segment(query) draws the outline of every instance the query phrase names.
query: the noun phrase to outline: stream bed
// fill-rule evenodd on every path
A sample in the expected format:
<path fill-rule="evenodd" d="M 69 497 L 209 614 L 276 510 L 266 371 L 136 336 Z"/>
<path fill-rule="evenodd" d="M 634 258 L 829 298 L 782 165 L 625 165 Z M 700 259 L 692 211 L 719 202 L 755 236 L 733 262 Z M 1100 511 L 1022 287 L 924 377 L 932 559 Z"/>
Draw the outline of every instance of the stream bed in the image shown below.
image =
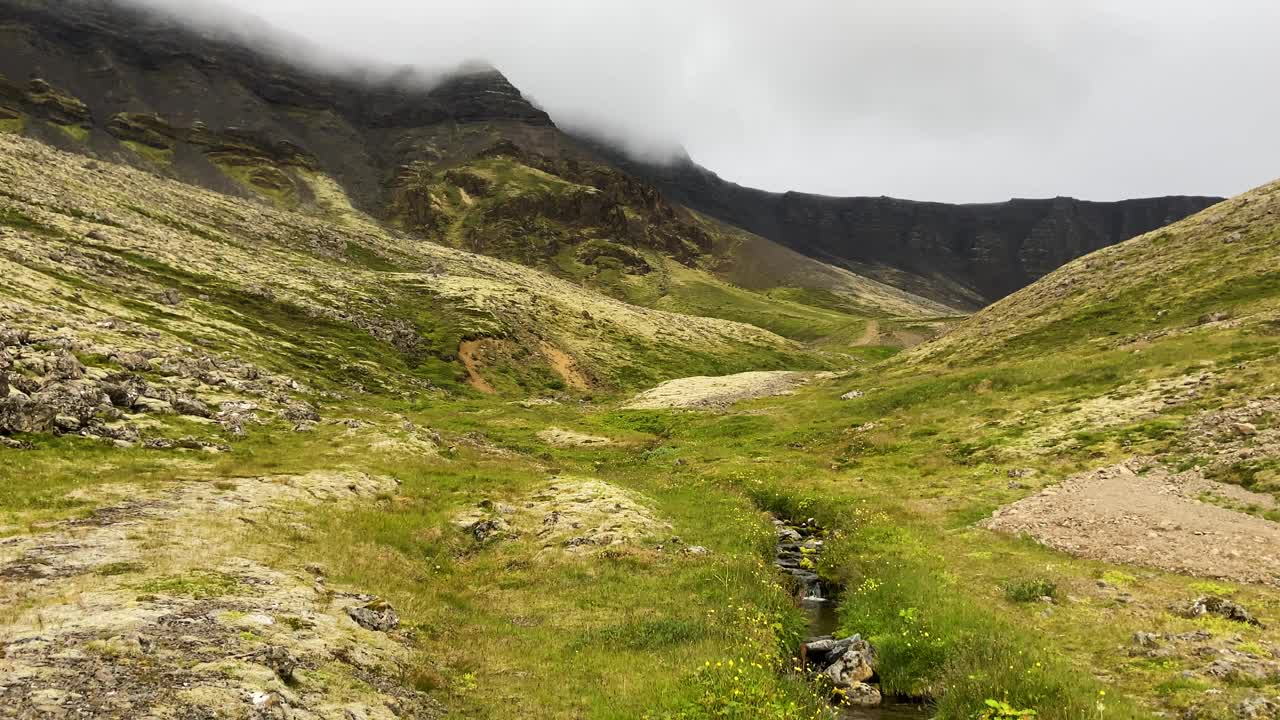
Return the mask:
<path fill-rule="evenodd" d="M 838 588 L 828 587 L 816 571 L 824 546 L 823 532 L 812 519 L 798 524 L 775 519 L 777 537 L 775 564 L 792 578 L 798 601 L 809 619 L 809 631 L 805 643 L 836 636 L 838 629 Z M 914 703 L 896 701 L 892 698 L 886 698 L 876 707 L 838 707 L 838 717 L 842 720 L 928 720 L 933 717 L 928 708 Z"/>

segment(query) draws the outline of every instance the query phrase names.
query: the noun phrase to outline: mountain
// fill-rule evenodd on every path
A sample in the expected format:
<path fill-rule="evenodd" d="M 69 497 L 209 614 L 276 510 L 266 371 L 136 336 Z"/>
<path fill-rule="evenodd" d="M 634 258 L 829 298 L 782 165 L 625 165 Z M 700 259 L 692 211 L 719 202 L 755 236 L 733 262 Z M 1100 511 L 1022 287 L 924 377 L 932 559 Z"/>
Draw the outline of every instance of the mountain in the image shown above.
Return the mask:
<path fill-rule="evenodd" d="M 568 135 L 494 69 L 474 66 L 432 75 L 387 68 L 334 68 L 314 58 L 305 66 L 294 57 L 316 52 L 263 32 L 197 31 L 162 15 L 108 0 L 83 0 L 54 4 L 25 0 L 1 0 L 8 20 L 0 30 L 0 124 L 67 150 L 86 152 L 242 197 L 258 197 L 286 209 L 322 205 L 317 179 L 335 182 L 357 208 L 393 226 L 459 247 L 523 262 L 605 290 L 619 299 L 651 304 L 671 294 L 671 275 L 689 267 L 733 285 L 736 264 L 762 265 L 729 250 L 764 246 L 769 256 L 795 266 L 781 275 L 802 279 L 804 290 L 824 313 L 851 303 L 863 314 L 945 315 L 982 306 L 1081 254 L 1181 218 L 1211 203 L 1210 199 L 1176 198 L 1110 204 L 1055 200 L 984 206 L 952 206 L 881 199 L 835 199 L 792 193 L 776 195 L 731 185 L 688 161 L 661 168 L 637 163 L 603 145 Z M 775 242 L 800 253 L 788 256 L 767 248 Z M 805 255 L 827 268 L 806 271 Z M 888 294 L 897 298 L 887 307 L 878 298 Z M 839 300 L 814 300 L 811 291 Z"/>
<path fill-rule="evenodd" d="M 687 156 L 664 163 L 641 162 L 586 136 L 582 138 L 629 172 L 654 183 L 670 200 L 767 238 L 802 253 L 958 307 L 977 308 L 1029 284 L 1068 261 L 1176 221 L 1219 202 L 1220 198 L 1178 196 L 1093 203 L 1067 198 L 1035 200 L 1017 199 L 1002 203 L 953 205 L 876 197 L 839 198 L 793 192 L 773 193 L 737 185 L 694 163 Z"/>
<path fill-rule="evenodd" d="M 967 318 L 949 306 L 983 302 L 960 269 L 924 275 L 887 263 L 863 268 L 953 300 L 935 302 L 691 209 L 561 130 L 492 70 L 472 67 L 425 83 L 417 73 L 301 69 L 226 32 L 197 33 L 108 4 L 1 1 L 0 52 L 7 81 L 0 93 L 0 676 L 0 719 L 122 718 L 806 720 L 833 716 L 833 702 L 880 703 L 896 718 L 1078 720 L 1255 720 L 1280 714 L 1280 353 L 1280 183 L 1072 261 Z"/>

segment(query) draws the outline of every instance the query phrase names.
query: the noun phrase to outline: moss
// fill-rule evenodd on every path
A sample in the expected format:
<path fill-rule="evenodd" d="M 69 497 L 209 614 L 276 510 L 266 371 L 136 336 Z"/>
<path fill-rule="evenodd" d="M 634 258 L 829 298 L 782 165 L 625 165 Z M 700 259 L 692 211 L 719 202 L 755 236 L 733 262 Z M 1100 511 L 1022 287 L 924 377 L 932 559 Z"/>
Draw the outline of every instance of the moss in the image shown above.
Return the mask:
<path fill-rule="evenodd" d="M 174 152 L 172 149 L 161 149 L 141 142 L 130 140 L 124 140 L 120 143 L 127 148 L 137 156 L 153 166 L 162 167 L 168 167 L 172 165 Z"/>
<path fill-rule="evenodd" d="M 93 571 L 97 575 L 107 577 L 142 572 L 145 568 L 145 564 L 138 562 L 113 562 L 98 567 Z"/>
<path fill-rule="evenodd" d="M 284 209 L 293 209 L 299 205 L 300 198 L 297 184 L 285 169 L 276 166 L 266 159 L 251 155 L 239 155 L 232 153 L 210 153 L 209 158 L 224 174 L 242 188 L 270 202 L 273 206 Z"/>
<path fill-rule="evenodd" d="M 4 118 L 0 118 L 0 133 L 9 134 L 22 134 L 25 132 L 28 120 L 25 116 L 20 115 L 16 117 Z"/>
<path fill-rule="evenodd" d="M 0 207 L 0 225 L 61 239 L 74 239 L 70 234 L 55 226 L 46 224 L 26 213 L 15 208 Z"/>
<path fill-rule="evenodd" d="M 401 267 L 381 254 L 363 245 L 353 242 L 347 242 L 344 247 L 344 254 L 346 258 L 361 266 L 374 271 L 397 272 L 404 271 Z"/>
<path fill-rule="evenodd" d="M 143 593 L 165 595 L 198 599 L 210 599 L 230 594 L 242 586 L 240 581 L 232 576 L 217 572 L 194 571 L 181 575 L 172 575 L 160 577 L 135 585 L 135 589 Z"/>
<path fill-rule="evenodd" d="M 77 125 L 73 125 L 55 124 L 54 127 L 58 128 L 62 133 L 75 142 L 80 143 L 85 143 L 89 138 L 91 133 L 91 129 Z"/>

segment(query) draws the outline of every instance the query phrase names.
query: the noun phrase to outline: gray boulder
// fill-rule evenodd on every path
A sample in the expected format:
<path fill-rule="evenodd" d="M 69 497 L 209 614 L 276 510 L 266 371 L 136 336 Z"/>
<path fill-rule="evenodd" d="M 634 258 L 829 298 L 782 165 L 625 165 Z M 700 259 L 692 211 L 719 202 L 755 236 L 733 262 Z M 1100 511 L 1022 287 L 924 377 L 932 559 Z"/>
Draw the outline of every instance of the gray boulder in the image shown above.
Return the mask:
<path fill-rule="evenodd" d="M 207 405 L 194 397 L 183 395 L 176 396 L 172 403 L 173 410 L 180 415 L 207 418 L 212 414 Z"/>
<path fill-rule="evenodd" d="M 358 624 L 365 629 L 382 632 L 387 632 L 399 626 L 399 618 L 394 608 L 384 600 L 379 599 L 362 606 L 353 606 L 347 609 L 347 614 Z"/>
<path fill-rule="evenodd" d="M 103 385 L 103 389 L 113 406 L 124 409 L 132 409 L 138 400 L 150 392 L 150 387 L 142 378 L 132 375 L 116 375 L 108 379 Z"/>
<path fill-rule="evenodd" d="M 875 707 L 880 705 L 883 700 L 881 692 L 876 686 L 865 683 L 858 683 L 844 690 L 842 704 L 857 707 Z"/>
<path fill-rule="evenodd" d="M 57 413 L 52 407 L 37 402 L 24 393 L 15 392 L 0 400 L 0 433 L 35 433 L 52 431 Z"/>
<path fill-rule="evenodd" d="M 1192 601 L 1186 605 L 1174 607 L 1175 612 L 1183 617 L 1192 618 L 1213 615 L 1233 621 L 1260 627 L 1265 627 L 1247 609 L 1235 602 L 1225 598 L 1214 596 L 1203 596 Z"/>
<path fill-rule="evenodd" d="M 70 352 L 63 351 L 54 356 L 51 362 L 46 364 L 54 378 L 62 380 L 73 380 L 83 378 L 85 371 L 85 366 Z"/>

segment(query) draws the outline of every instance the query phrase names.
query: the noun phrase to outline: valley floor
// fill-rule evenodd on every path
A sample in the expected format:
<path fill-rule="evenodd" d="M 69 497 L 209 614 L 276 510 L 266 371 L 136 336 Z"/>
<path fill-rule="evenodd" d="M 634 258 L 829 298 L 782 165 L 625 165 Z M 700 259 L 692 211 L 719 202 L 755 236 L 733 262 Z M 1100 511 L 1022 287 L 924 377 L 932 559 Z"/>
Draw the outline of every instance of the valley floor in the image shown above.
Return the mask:
<path fill-rule="evenodd" d="M 795 668 L 807 621 L 775 560 L 778 517 L 825 529 L 823 552 L 810 568 L 840 592 L 837 635 L 859 634 L 877 649 L 877 680 L 886 695 L 926 700 L 941 720 L 1271 719 L 1280 714 L 1280 536 L 1274 529 L 1279 482 L 1280 186 L 1261 189 L 1190 220 L 1078 261 L 911 351 L 855 344 L 897 333 L 923 337 L 930 323 L 821 310 L 836 338 L 803 336 L 807 317 L 740 288 L 683 296 L 714 304 L 729 296 L 776 308 L 776 333 L 739 322 L 742 308 L 721 307 L 722 320 L 628 304 L 562 278 L 389 231 L 350 209 L 330 221 L 247 203 L 7 137 L 0 144 L 0 658 L 0 717 L 31 718 L 523 718 L 800 720 L 830 718 L 829 691 Z"/>
<path fill-rule="evenodd" d="M 1280 548 L 1269 519 L 1270 496 L 1158 469 L 1196 439 L 1165 429 L 1166 415 L 1149 415 L 1055 451 L 1016 440 L 1070 416 L 1081 400 L 1111 398 L 1105 386 L 1064 388 L 1041 360 L 1021 367 L 931 377 L 865 369 L 707 411 L 625 410 L 628 401 L 514 403 L 496 398 L 325 407 L 322 422 L 301 432 L 272 425 L 231 444 L 229 451 L 114 449 L 79 439 L 36 440 L 33 450 L 7 451 L 0 571 L 5 580 L 4 714 L 22 718 L 145 710 L 163 718 L 197 705 L 218 716 L 332 717 L 591 717 L 595 718 L 822 717 L 824 705 L 789 667 L 805 622 L 772 564 L 772 513 L 817 518 L 831 530 L 821 573 L 845 585 L 840 628 L 872 638 L 881 653 L 881 680 L 888 692 L 935 698 L 940 717 L 969 718 L 990 698 L 1037 709 L 1043 718 L 1137 718 L 1197 708 L 1195 717 L 1246 717 L 1239 708 L 1270 707 L 1269 682 L 1280 674 L 1279 596 L 1261 555 Z M 1252 625 L 1210 615 L 1183 618 L 1178 608 L 1204 595 L 1231 597 L 1261 620 Z M 1203 428 L 1201 405 L 1246 406 L 1240 388 L 1180 400 L 1166 409 Z M 1252 387 L 1280 373 L 1273 359 L 1237 342 Z M 399 615 L 395 627 L 363 627 L 351 611 L 385 602 Z M 1006 421 L 1034 405 L 1041 409 L 1033 427 Z M 1230 537 L 1239 534 L 1252 562 L 1235 563 Z M 1045 545 L 991 531 L 1039 537 Z"/>

